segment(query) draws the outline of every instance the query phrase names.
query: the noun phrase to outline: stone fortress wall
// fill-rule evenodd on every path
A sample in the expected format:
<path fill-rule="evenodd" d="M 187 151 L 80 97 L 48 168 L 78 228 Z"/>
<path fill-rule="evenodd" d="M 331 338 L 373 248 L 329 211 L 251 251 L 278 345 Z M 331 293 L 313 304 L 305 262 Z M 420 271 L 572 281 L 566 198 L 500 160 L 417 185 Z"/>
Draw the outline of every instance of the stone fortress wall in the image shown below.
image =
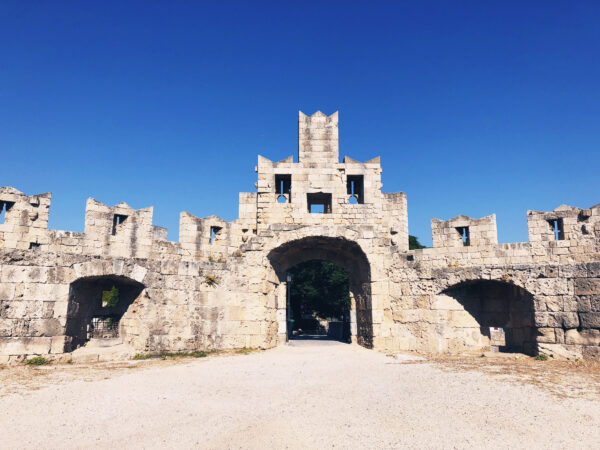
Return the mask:
<path fill-rule="evenodd" d="M 352 341 L 383 351 L 409 350 L 436 353 L 479 351 L 497 343 L 490 329 L 501 326 L 506 333 L 502 348 L 534 354 L 540 352 L 559 357 L 600 359 L 600 204 L 586 210 L 563 205 L 550 212 L 527 211 L 529 243 L 498 244 L 495 214 L 477 220 L 461 215 L 447 221 L 432 219 L 433 248 L 409 251 L 407 201 L 405 193 L 382 193 L 380 158 L 362 163 L 345 156 L 339 163 L 338 113 L 328 116 L 318 112 L 308 117 L 300 112 L 298 162 L 292 156 L 277 162 L 258 156 L 256 192 L 239 194 L 239 218 L 229 223 L 215 216 L 200 218 L 181 212 L 178 242 L 168 242 L 166 229 L 152 225 L 153 208 L 135 210 L 123 203 L 110 207 L 92 199 L 87 200 L 84 233 L 47 229 L 51 194 L 28 196 L 10 187 L 0 188 L 0 203 L 6 219 L 0 225 L 0 362 L 41 354 L 60 355 L 95 344 L 125 346 L 133 352 L 152 352 L 275 346 L 286 341 L 286 272 L 297 263 L 311 259 L 326 259 L 342 265 L 350 274 Z M 100 339 L 89 331 L 98 329 L 97 318 L 107 316 L 118 319 L 115 339 Z M 120 307 L 111 309 L 100 304 L 101 292 L 115 284 L 123 294 Z"/>

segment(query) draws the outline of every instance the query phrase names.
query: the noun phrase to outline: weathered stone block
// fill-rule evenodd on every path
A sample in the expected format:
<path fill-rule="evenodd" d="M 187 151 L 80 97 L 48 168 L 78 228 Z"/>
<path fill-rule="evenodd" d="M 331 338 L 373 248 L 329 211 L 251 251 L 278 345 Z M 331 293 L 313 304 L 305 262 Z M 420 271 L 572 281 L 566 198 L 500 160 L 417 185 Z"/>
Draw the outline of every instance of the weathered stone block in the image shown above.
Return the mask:
<path fill-rule="evenodd" d="M 581 326 L 585 328 L 600 328 L 600 312 L 592 312 L 588 313 L 580 313 Z"/>
<path fill-rule="evenodd" d="M 600 347 L 598 346 L 583 346 L 582 349 L 582 354 L 584 359 L 592 360 L 596 361 L 600 361 Z"/>
<path fill-rule="evenodd" d="M 8 337 L 12 336 L 13 320 L 11 319 L 0 319 L 0 337 Z"/>
<path fill-rule="evenodd" d="M 600 278 L 580 278 L 575 280 L 575 295 L 600 295 Z"/>
<path fill-rule="evenodd" d="M 430 309 L 439 310 L 464 310 L 464 307 L 459 301 L 452 297 L 444 294 L 440 294 L 433 297 L 433 302 Z"/>
<path fill-rule="evenodd" d="M 33 337 L 45 336 L 50 337 L 64 334 L 64 329 L 60 323 L 57 319 L 32 319 L 29 324 L 29 335 Z"/>
<path fill-rule="evenodd" d="M 593 262 L 587 264 L 588 274 L 589 277 L 596 278 L 600 278 L 600 262 Z"/>
<path fill-rule="evenodd" d="M 461 328 L 479 328 L 480 326 L 479 322 L 467 311 L 452 311 L 449 314 L 448 325 Z"/>
<path fill-rule="evenodd" d="M 600 295 L 592 295 L 588 297 L 590 303 L 590 307 L 591 311 L 595 311 L 600 312 Z"/>
<path fill-rule="evenodd" d="M 1 282 L 16 283 L 43 283 L 47 281 L 48 267 L 28 266 L 12 266 L 6 265 L 2 267 L 1 278 Z"/>
<path fill-rule="evenodd" d="M 12 300 L 14 299 L 15 291 L 16 284 L 12 283 L 2 282 L 4 283 L 0 283 L 0 301 L 5 300 Z"/>
<path fill-rule="evenodd" d="M 534 315 L 535 325 L 538 327 L 567 328 L 575 328 L 579 326 L 579 318 L 577 313 L 569 312 L 536 312 Z"/>
<path fill-rule="evenodd" d="M 393 317 L 394 321 L 401 323 L 407 323 L 418 322 L 420 319 L 419 310 L 401 310 L 399 311 L 393 311 Z"/>
<path fill-rule="evenodd" d="M 49 354 L 52 343 L 52 338 L 48 337 L 23 337 L 21 338 L 0 338 L 0 354 L 7 355 L 32 355 Z"/>
<path fill-rule="evenodd" d="M 553 296 L 567 294 L 569 293 L 568 280 L 561 278 L 540 278 L 528 281 L 526 287 L 532 294 L 537 295 Z"/>
<path fill-rule="evenodd" d="M 539 353 L 547 355 L 556 359 L 563 360 L 580 360 L 583 356 L 582 351 L 582 347 L 577 345 L 554 344 L 544 343 L 538 343 L 538 349 Z"/>
<path fill-rule="evenodd" d="M 565 337 L 565 341 L 567 344 L 584 345 L 593 345 L 597 346 L 600 345 L 600 330 L 594 329 L 586 329 L 579 331 L 576 329 L 570 329 L 566 330 Z"/>
<path fill-rule="evenodd" d="M 564 303 L 563 296 L 556 295 L 554 296 L 545 296 L 541 297 L 545 300 L 546 306 L 546 310 L 553 312 L 560 312 L 564 310 Z"/>
<path fill-rule="evenodd" d="M 554 328 L 538 328 L 537 331 L 538 334 L 536 338 L 537 342 L 542 343 L 556 343 L 556 338 Z"/>

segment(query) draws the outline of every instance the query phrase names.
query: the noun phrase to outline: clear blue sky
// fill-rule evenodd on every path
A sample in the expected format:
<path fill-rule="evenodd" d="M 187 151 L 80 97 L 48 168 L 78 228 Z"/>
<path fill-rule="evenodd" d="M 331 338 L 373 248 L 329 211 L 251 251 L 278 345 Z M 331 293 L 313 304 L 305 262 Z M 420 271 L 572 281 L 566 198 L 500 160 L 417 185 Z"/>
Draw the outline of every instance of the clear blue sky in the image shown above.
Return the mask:
<path fill-rule="evenodd" d="M 215 214 L 229 220 L 237 218 L 238 191 L 254 191 L 256 154 L 276 160 L 297 154 L 297 111 L 340 112 L 340 153 L 361 160 L 382 157 L 384 192 L 406 191 L 408 198 L 410 232 L 431 243 L 429 220 L 465 214 L 476 218 L 496 212 L 500 242 L 527 241 L 526 209 L 550 210 L 563 203 L 586 208 L 600 201 L 600 2 L 504 1 L 416 1 L 398 2 L 310 1 L 297 2 L 87 1 L 2 1 L 0 9 L 0 185 L 11 185 L 30 195 L 51 190 L 50 228 L 83 231 L 85 199 L 91 197 L 110 205 L 124 201 L 136 208 L 155 206 L 154 224 L 169 227 L 169 238 L 177 241 L 179 212 L 185 210 L 200 217 Z"/>

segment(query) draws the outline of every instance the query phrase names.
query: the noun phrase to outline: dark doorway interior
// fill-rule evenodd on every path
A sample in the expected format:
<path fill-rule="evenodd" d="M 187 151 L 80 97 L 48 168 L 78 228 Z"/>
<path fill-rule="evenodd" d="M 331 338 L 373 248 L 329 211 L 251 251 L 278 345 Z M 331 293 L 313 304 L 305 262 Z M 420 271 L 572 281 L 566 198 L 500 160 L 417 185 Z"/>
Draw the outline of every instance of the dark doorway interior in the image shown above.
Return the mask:
<path fill-rule="evenodd" d="M 92 338 L 103 339 L 118 338 L 120 331 L 120 321 L 128 308 L 144 289 L 144 285 L 129 278 L 110 275 L 112 276 L 88 277 L 79 279 L 71 284 L 70 289 L 66 329 L 67 340 L 65 351 L 72 351 L 83 345 Z"/>
<path fill-rule="evenodd" d="M 371 297 L 370 264 L 365 254 L 356 242 L 339 237 L 311 236 L 289 241 L 270 251 L 268 257 L 278 278 L 281 283 L 288 282 L 287 277 L 292 268 L 306 261 L 317 260 L 332 262 L 345 269 L 349 276 L 349 289 L 352 301 L 352 316 L 350 331 L 352 340 L 365 347 L 372 348 L 373 342 L 373 327 Z M 289 324 L 285 324 L 287 329 Z"/>
<path fill-rule="evenodd" d="M 348 272 L 343 268 L 332 262 L 320 260 L 310 260 L 298 264 L 287 272 L 291 277 L 288 286 L 289 292 L 288 323 L 288 335 L 290 339 L 327 339 L 350 342 L 350 308 L 349 279 Z"/>

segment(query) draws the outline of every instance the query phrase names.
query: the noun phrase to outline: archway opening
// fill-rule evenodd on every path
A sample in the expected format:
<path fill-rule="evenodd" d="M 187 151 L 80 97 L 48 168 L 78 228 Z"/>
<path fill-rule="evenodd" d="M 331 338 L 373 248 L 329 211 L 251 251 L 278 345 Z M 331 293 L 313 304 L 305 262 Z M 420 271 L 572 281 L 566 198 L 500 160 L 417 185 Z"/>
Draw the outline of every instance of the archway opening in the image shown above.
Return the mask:
<path fill-rule="evenodd" d="M 503 352 L 520 352 L 532 355 L 536 355 L 536 331 L 534 319 L 534 310 L 533 295 L 521 287 L 505 282 L 489 280 L 473 280 L 460 283 L 443 291 L 444 295 L 454 298 L 475 321 L 461 318 L 449 324 L 455 328 L 455 335 L 459 335 L 466 339 L 464 347 L 473 347 L 478 346 Z"/>
<path fill-rule="evenodd" d="M 317 260 L 333 263 L 343 268 L 348 273 L 348 289 L 350 298 L 349 319 L 349 330 L 350 340 L 368 348 L 372 348 L 373 336 L 372 307 L 371 298 L 371 281 L 370 264 L 365 254 L 357 243 L 343 238 L 339 238 L 320 236 L 311 236 L 288 242 L 272 250 L 268 255 L 269 260 L 278 278 L 280 283 L 287 283 L 289 272 L 295 266 L 308 261 Z M 283 313 L 278 318 L 280 332 L 287 336 L 291 334 L 290 325 L 287 321 L 286 299 L 283 300 L 284 309 L 278 309 Z"/>
<path fill-rule="evenodd" d="M 104 340 L 121 338 L 121 319 L 129 307 L 141 293 L 144 289 L 144 285 L 132 279 L 121 276 L 110 275 L 81 278 L 70 284 L 69 301 L 67 315 L 66 331 L 67 339 L 65 351 L 72 351 L 85 344 L 92 339 L 99 339 Z"/>
<path fill-rule="evenodd" d="M 351 298 L 349 288 L 349 274 L 344 268 L 332 262 L 320 260 L 310 260 L 298 264 L 289 270 L 290 280 L 287 285 L 289 300 L 287 311 L 288 337 L 292 339 L 331 339 L 349 343 L 351 338 L 350 329 L 350 316 Z"/>

